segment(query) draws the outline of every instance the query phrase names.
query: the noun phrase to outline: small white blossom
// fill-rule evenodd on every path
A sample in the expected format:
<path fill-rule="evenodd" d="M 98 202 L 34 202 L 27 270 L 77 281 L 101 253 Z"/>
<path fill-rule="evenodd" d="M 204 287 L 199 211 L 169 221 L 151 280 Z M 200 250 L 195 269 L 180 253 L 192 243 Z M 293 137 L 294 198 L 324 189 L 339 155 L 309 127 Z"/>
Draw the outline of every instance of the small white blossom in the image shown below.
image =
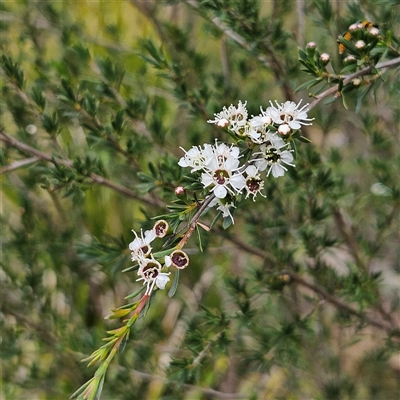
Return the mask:
<path fill-rule="evenodd" d="M 227 108 L 224 106 L 222 112 L 213 114 L 216 118 L 213 120 L 209 120 L 206 122 L 216 124 L 221 127 L 227 126 L 227 120 L 229 123 L 229 129 L 234 130 L 244 126 L 246 124 L 247 120 L 248 113 L 246 107 L 247 101 L 243 104 L 240 100 L 237 107 L 231 105 Z"/>
<path fill-rule="evenodd" d="M 140 277 L 136 280 L 139 281 L 144 280 L 143 285 L 147 285 L 146 293 L 144 294 L 149 295 L 156 285 L 160 289 L 165 289 L 166 284 L 170 279 L 169 277 L 170 273 L 165 273 L 161 272 L 162 268 L 161 264 L 153 258 L 148 258 L 141 261 L 139 269 L 137 274 Z"/>
<path fill-rule="evenodd" d="M 201 181 L 204 187 L 213 186 L 211 190 L 217 198 L 225 198 L 228 193 L 233 194 L 238 193 L 243 189 L 245 182 L 243 175 L 238 171 L 239 161 L 239 148 L 233 145 L 229 147 L 223 144 L 213 146 L 213 156 L 208 159 L 204 172 L 201 176 Z"/>
<path fill-rule="evenodd" d="M 152 249 L 150 244 L 157 236 L 154 230 L 149 230 L 145 232 L 145 236 L 143 238 L 143 231 L 141 231 L 141 237 L 139 237 L 134 230 L 133 232 L 137 238 L 129 244 L 130 251 L 131 249 L 132 261 L 139 261 L 150 254 Z"/>
<path fill-rule="evenodd" d="M 299 108 L 301 104 L 302 100 L 301 101 L 297 104 L 291 101 L 287 101 L 281 105 L 276 101 L 277 108 L 270 102 L 271 106 L 267 108 L 263 114 L 271 117 L 274 123 L 280 125 L 285 123 L 289 125 L 291 129 L 296 130 L 301 128 L 301 125 L 311 125 L 311 121 L 314 120 L 307 117 L 307 109 L 308 103 L 301 108 Z"/>
<path fill-rule="evenodd" d="M 259 171 L 256 166 L 252 165 L 250 165 L 246 168 L 245 172 L 246 180 L 245 188 L 247 193 L 246 196 L 247 199 L 251 194 L 253 197 L 253 201 L 255 201 L 255 196 L 259 193 L 264 197 L 266 196 L 260 192 L 264 187 L 264 182 L 261 178 L 259 172 Z"/>
<path fill-rule="evenodd" d="M 291 166 L 294 166 L 293 161 L 293 156 L 290 150 L 281 150 L 288 145 L 281 138 L 276 135 L 270 134 L 268 142 L 260 146 L 260 152 L 255 154 L 262 156 L 255 159 L 255 164 L 257 168 L 261 171 L 268 169 L 267 176 L 272 172 L 273 177 L 277 178 L 278 177 L 283 176 L 287 169 L 284 164 Z"/>
<path fill-rule="evenodd" d="M 255 143 L 263 143 L 264 140 L 268 132 L 268 127 L 272 122 L 272 117 L 265 112 L 261 109 L 261 114 L 257 116 L 253 116 L 249 121 L 250 130 L 247 136 Z"/>
<path fill-rule="evenodd" d="M 232 224 L 234 224 L 234 219 L 230 211 L 230 208 L 236 208 L 233 202 L 226 202 L 226 203 L 222 200 L 218 198 L 214 198 L 211 202 L 208 207 L 213 207 L 217 205 L 218 205 L 217 210 L 221 211 L 222 213 L 223 218 L 227 218 L 227 217 L 231 218 Z"/>
<path fill-rule="evenodd" d="M 212 154 L 212 146 L 208 144 L 204 144 L 204 150 L 197 146 L 193 146 L 190 150 L 186 152 L 182 147 L 180 147 L 186 154 L 179 160 L 178 165 L 182 167 L 190 167 L 192 168 L 191 172 L 203 169 L 205 164 L 207 160 Z"/>

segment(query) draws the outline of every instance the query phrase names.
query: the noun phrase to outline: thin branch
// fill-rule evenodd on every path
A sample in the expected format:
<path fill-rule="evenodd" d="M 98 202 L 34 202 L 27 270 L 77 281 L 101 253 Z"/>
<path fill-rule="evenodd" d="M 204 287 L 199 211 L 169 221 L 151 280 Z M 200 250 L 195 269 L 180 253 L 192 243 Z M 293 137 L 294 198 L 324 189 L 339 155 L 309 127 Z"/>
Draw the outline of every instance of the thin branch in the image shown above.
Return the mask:
<path fill-rule="evenodd" d="M 2 129 L 0 132 L 0 141 L 8 144 L 13 147 L 30 154 L 36 157 L 40 160 L 46 161 L 54 164 L 56 163 L 71 168 L 73 167 L 73 161 L 69 159 L 62 159 L 51 156 L 41 151 L 15 139 L 6 134 Z M 99 185 L 108 187 L 130 198 L 134 199 L 159 207 L 165 207 L 164 203 L 157 199 L 148 197 L 144 198 L 124 186 L 109 180 L 100 175 L 91 172 L 90 178 Z"/>
<path fill-rule="evenodd" d="M 36 162 L 40 160 L 40 158 L 36 156 L 28 158 L 27 158 L 20 160 L 14 162 L 0 169 L 0 174 L 2 174 L 10 172 L 25 166 Z"/>
<path fill-rule="evenodd" d="M 328 293 L 324 289 L 317 285 L 309 282 L 299 275 L 294 273 L 285 271 L 284 274 L 287 274 L 290 279 L 300 285 L 309 289 L 323 297 L 327 302 L 332 304 L 337 308 L 341 309 L 348 313 L 368 322 L 369 324 L 388 332 L 394 336 L 400 337 L 400 328 L 396 327 L 393 323 L 389 324 L 376 320 L 372 317 L 361 312 L 348 305 L 340 299 L 335 296 Z M 247 252 L 265 260 L 270 258 L 268 254 L 260 249 L 254 248 L 241 241 L 237 238 L 226 236 L 225 237 L 237 246 Z"/>
<path fill-rule="evenodd" d="M 308 110 L 312 109 L 321 101 L 327 97 L 333 94 L 338 94 L 339 83 L 338 84 L 328 89 L 322 93 L 316 96 L 313 102 L 308 106 Z M 352 74 L 343 77 L 343 86 L 347 84 L 356 78 L 369 74 L 372 70 L 373 66 L 368 66 Z M 383 69 L 388 68 L 395 67 L 400 65 L 400 57 L 394 59 L 378 63 L 374 68 L 377 69 Z"/>

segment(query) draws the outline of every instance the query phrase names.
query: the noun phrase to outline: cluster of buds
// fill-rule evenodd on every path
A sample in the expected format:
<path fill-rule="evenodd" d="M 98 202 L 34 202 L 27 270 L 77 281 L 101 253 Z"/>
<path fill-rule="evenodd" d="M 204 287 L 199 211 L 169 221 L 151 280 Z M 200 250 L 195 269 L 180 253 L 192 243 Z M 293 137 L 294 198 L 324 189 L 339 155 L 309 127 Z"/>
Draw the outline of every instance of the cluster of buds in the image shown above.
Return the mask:
<path fill-rule="evenodd" d="M 164 289 L 169 280 L 170 272 L 164 272 L 172 266 L 178 269 L 183 269 L 187 267 L 189 263 L 189 259 L 186 253 L 179 249 L 175 249 L 167 255 L 160 257 L 160 253 L 154 253 L 151 244 L 156 238 L 162 238 L 166 236 L 169 226 L 168 222 L 164 220 L 158 220 L 155 224 L 152 230 L 148 230 L 143 234 L 141 230 L 140 236 L 133 230 L 136 238 L 128 245 L 131 252 L 131 260 L 137 264 L 134 269 L 137 269 L 138 281 L 143 281 L 143 285 L 146 285 L 146 295 L 150 295 L 155 288 Z"/>
<path fill-rule="evenodd" d="M 338 39 L 339 43 L 339 54 L 343 54 L 346 50 L 351 54 L 344 59 L 345 63 L 350 63 L 354 62 L 355 58 L 359 58 L 369 54 L 372 49 L 378 44 L 380 31 L 374 23 L 367 21 L 353 23 L 343 35 L 343 37 Z"/>
<path fill-rule="evenodd" d="M 215 119 L 207 121 L 227 130 L 238 140 L 247 140 L 249 148 L 256 149 L 249 160 L 241 164 L 242 155 L 238 146 L 215 142 L 214 145 L 193 146 L 188 152 L 181 147 L 185 154 L 177 163 L 182 167 L 188 167 L 201 183 L 206 191 L 215 195 L 215 199 L 210 203 L 210 207 L 217 206 L 218 210 L 222 212 L 223 217 L 230 217 L 233 223 L 233 218 L 230 210 L 234 207 L 239 195 L 245 192 L 245 197 L 252 195 L 254 202 L 258 194 L 264 196 L 261 192 L 264 187 L 264 181 L 261 177 L 261 172 L 265 171 L 267 178 L 270 174 L 275 178 L 283 176 L 287 170 L 288 165 L 294 167 L 294 159 L 291 144 L 292 139 L 298 137 L 302 125 L 311 125 L 311 120 L 307 115 L 307 104 L 301 107 L 301 101 L 297 104 L 290 101 L 280 104 L 276 102 L 265 109 L 260 108 L 260 114 L 249 118 L 246 103 L 239 102 L 237 107 L 231 105 L 215 115 Z"/>

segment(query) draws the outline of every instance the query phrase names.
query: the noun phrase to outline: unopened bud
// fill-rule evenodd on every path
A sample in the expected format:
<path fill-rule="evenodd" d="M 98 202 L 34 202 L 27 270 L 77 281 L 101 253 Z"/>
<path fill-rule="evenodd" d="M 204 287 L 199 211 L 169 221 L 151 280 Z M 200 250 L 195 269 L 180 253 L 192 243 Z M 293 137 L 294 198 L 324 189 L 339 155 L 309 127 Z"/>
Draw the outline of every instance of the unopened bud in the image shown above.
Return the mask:
<path fill-rule="evenodd" d="M 350 55 L 344 58 L 344 63 L 348 63 L 349 64 L 354 63 L 358 60 L 352 55 Z"/>
<path fill-rule="evenodd" d="M 317 46 L 315 42 L 309 42 L 308 44 L 307 42 L 306 48 L 307 54 L 311 57 L 313 57 L 315 53 L 316 47 Z"/>
<path fill-rule="evenodd" d="M 355 47 L 358 49 L 361 49 L 365 47 L 366 44 L 365 43 L 363 40 L 359 40 L 355 43 Z"/>
<path fill-rule="evenodd" d="M 373 36 L 378 36 L 380 32 L 379 29 L 375 28 L 377 27 L 372 27 L 371 29 L 370 27 L 369 34 Z"/>
<path fill-rule="evenodd" d="M 32 124 L 30 124 L 25 127 L 26 132 L 32 135 L 36 134 L 37 133 L 37 129 L 36 125 Z"/>
<path fill-rule="evenodd" d="M 153 228 L 154 231 L 157 237 L 162 238 L 166 235 L 169 228 L 169 225 L 167 221 L 163 220 L 160 220 L 156 222 Z"/>
<path fill-rule="evenodd" d="M 229 121 L 228 120 L 223 118 L 224 119 L 220 119 L 217 123 L 217 126 L 221 128 L 224 128 L 228 126 L 229 125 Z"/>
<path fill-rule="evenodd" d="M 285 135 L 289 134 L 291 131 L 291 129 L 289 125 L 287 124 L 283 124 L 279 126 L 278 131 L 280 134 L 284 136 Z"/>
<path fill-rule="evenodd" d="M 183 186 L 179 186 L 175 188 L 174 191 L 177 196 L 179 196 L 185 193 L 185 188 Z"/>
<path fill-rule="evenodd" d="M 355 24 L 350 25 L 348 29 L 348 31 L 354 31 L 358 29 L 358 24 L 354 23 Z"/>
<path fill-rule="evenodd" d="M 357 78 L 354 78 L 352 81 L 352 82 L 354 86 L 359 86 L 361 83 L 361 79 Z"/>
<path fill-rule="evenodd" d="M 320 56 L 320 60 L 321 64 L 325 66 L 326 65 L 329 63 L 330 59 L 330 55 L 326 53 L 322 53 Z"/>

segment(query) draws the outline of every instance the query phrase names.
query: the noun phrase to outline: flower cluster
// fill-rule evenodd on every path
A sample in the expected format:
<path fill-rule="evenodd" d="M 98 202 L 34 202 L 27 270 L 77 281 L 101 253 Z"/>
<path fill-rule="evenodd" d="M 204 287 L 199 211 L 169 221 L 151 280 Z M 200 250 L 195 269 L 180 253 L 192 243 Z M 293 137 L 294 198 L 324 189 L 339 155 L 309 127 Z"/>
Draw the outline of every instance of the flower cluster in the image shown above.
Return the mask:
<path fill-rule="evenodd" d="M 162 259 L 157 259 L 152 252 L 151 244 L 155 239 L 164 237 L 169 227 L 168 223 L 164 220 L 158 220 L 155 224 L 152 230 L 148 230 L 143 234 L 142 230 L 140 236 L 133 230 L 136 238 L 128 245 L 131 252 L 131 259 L 138 264 L 137 273 L 139 277 L 136 281 L 143 281 L 143 285 L 147 285 L 145 294 L 149 295 L 156 286 L 159 289 L 164 289 L 169 280 L 170 272 L 162 272 L 167 268 L 173 266 L 179 269 L 186 268 L 189 262 L 188 256 L 182 250 L 176 250 Z"/>
<path fill-rule="evenodd" d="M 264 187 L 264 181 L 261 177 L 261 172 L 265 171 L 267 178 L 271 173 L 274 178 L 284 176 L 288 166 L 294 167 L 294 160 L 293 151 L 290 146 L 293 139 L 299 136 L 299 131 L 303 125 L 311 125 L 311 120 L 307 115 L 307 104 L 301 107 L 301 101 L 297 104 L 291 101 L 280 104 L 276 102 L 265 109 L 260 108 L 260 114 L 249 118 L 245 103 L 239 102 L 237 107 L 232 105 L 215 114 L 215 119 L 207 121 L 230 131 L 237 140 L 245 140 L 249 143 L 247 149 L 257 149 L 243 164 L 239 163 L 243 157 L 239 147 L 216 142 L 212 145 L 194 146 L 187 151 L 181 147 L 185 154 L 177 163 L 182 167 L 191 167 L 191 173 L 197 176 L 207 193 L 213 193 L 215 197 L 210 203 L 210 207 L 216 206 L 221 211 L 224 218 L 228 217 L 233 221 L 231 210 L 235 205 L 239 195 L 244 193 L 246 198 L 251 195 L 255 202 L 257 194 L 264 196 L 261 192 Z"/>
<path fill-rule="evenodd" d="M 288 136 L 301 128 L 302 125 L 310 125 L 312 120 L 307 117 L 307 104 L 300 108 L 302 101 L 297 104 L 291 101 L 287 101 L 281 104 L 275 102 L 276 106 L 270 101 L 270 106 L 265 109 L 260 108 L 261 112 L 258 116 L 252 116 L 249 120 L 246 106 L 247 102 L 243 103 L 240 101 L 237 108 L 232 105 L 228 108 L 224 107 L 222 112 L 214 114 L 216 119 L 207 121 L 223 128 L 227 127 L 232 132 L 240 138 L 249 138 L 253 143 L 260 144 L 269 141 L 269 132 L 277 132 L 283 136 Z"/>

